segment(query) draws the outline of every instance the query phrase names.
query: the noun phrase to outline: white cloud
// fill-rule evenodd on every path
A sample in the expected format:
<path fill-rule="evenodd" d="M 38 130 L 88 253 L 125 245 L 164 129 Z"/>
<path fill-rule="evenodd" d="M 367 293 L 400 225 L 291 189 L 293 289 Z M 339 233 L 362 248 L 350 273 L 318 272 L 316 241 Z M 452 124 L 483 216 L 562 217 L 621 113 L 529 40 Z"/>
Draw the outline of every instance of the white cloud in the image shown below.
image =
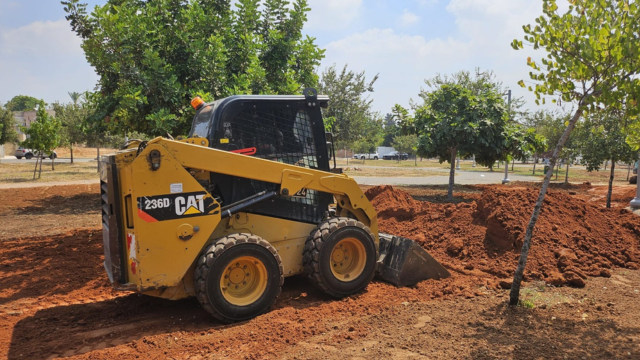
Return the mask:
<path fill-rule="evenodd" d="M 71 30 L 68 23 L 64 20 L 42 22 L 38 21 L 16 28 L 0 28 L 0 78 L 5 86 L 0 87 L 0 102 L 5 102 L 16 95 L 22 94 L 42 98 L 47 102 L 59 101 L 66 102 L 70 101 L 66 93 L 70 91 L 76 91 L 80 92 L 93 89 L 97 81 L 97 76 L 91 67 L 86 61 L 80 45 L 81 41 Z"/>
<path fill-rule="evenodd" d="M 319 30 L 323 31 L 332 30 L 339 30 L 347 27 L 361 15 L 363 2 L 362 0 L 309 0 L 309 7 L 313 10 L 308 13 L 308 21 L 305 26 L 307 30 Z"/>
<path fill-rule="evenodd" d="M 413 13 L 408 11 L 406 8 L 401 16 L 401 22 L 402 26 L 408 26 L 413 24 L 419 21 L 420 17 Z"/>
<path fill-rule="evenodd" d="M 436 73 L 448 74 L 462 70 L 472 71 L 477 67 L 487 70 L 494 70 L 497 78 L 503 82 L 504 86 L 512 89 L 516 97 L 524 96 L 529 103 L 529 108 L 535 108 L 532 94 L 516 85 L 520 79 L 528 80 L 529 69 L 526 65 L 526 58 L 530 56 L 539 58 L 543 53 L 527 47 L 523 50 L 515 51 L 509 46 L 513 39 L 523 37 L 522 25 L 531 23 L 541 12 L 541 3 L 536 0 L 451 0 L 446 9 L 455 17 L 456 29 L 445 37 L 437 38 L 429 38 L 425 35 L 407 35 L 392 29 L 371 29 L 351 35 L 326 45 L 327 52 L 323 65 L 328 66 L 335 63 L 340 67 L 348 62 L 349 68 L 359 71 L 366 70 L 369 78 L 380 72 L 380 77 L 374 87 L 376 91 L 373 95 L 375 111 L 388 112 L 395 103 L 407 105 L 410 98 L 416 99 L 425 78 L 432 78 Z"/>
<path fill-rule="evenodd" d="M 64 19 L 57 21 L 49 21 L 43 22 L 39 21 L 33 22 L 25 26 L 11 29 L 0 29 L 0 53 L 7 55 L 21 54 L 27 56 L 41 56 L 65 54 L 83 54 L 80 47 L 81 41 L 71 30 L 69 24 Z"/>

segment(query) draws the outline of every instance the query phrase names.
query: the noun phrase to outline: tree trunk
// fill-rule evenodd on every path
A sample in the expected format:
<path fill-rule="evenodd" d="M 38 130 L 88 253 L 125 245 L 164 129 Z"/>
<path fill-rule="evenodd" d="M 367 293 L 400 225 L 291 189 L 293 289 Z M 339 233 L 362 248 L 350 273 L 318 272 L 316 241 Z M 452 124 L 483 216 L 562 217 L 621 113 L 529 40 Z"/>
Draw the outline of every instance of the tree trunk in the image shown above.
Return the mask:
<path fill-rule="evenodd" d="M 52 159 L 51 157 L 52 163 L 51 162 L 52 167 L 52 171 L 56 170 L 55 169 L 54 165 L 55 159 L 55 157 L 52 152 Z"/>
<path fill-rule="evenodd" d="M 100 149 L 98 144 L 97 151 L 97 157 L 98 163 L 97 168 L 97 172 L 100 173 Z M 347 164 L 348 166 L 348 161 Z"/>
<path fill-rule="evenodd" d="M 40 163 L 39 170 L 38 179 L 42 178 L 41 177 L 42 167 L 43 156 L 40 156 Z"/>
<path fill-rule="evenodd" d="M 36 157 L 36 162 L 35 164 L 33 176 L 33 180 L 37 179 L 36 178 L 36 174 L 38 167 L 38 160 Z"/>
<path fill-rule="evenodd" d="M 612 188 L 614 178 L 615 162 L 612 158 L 612 161 L 610 175 L 608 186 L 608 189 L 606 203 L 606 208 L 611 208 L 611 204 Z"/>
<path fill-rule="evenodd" d="M 417 155 L 415 155 L 415 158 L 414 165 L 417 166 Z"/>
<path fill-rule="evenodd" d="M 72 164 L 74 163 L 73 150 L 73 146 L 71 143 L 70 148 L 70 163 Z"/>
<path fill-rule="evenodd" d="M 604 169 L 606 172 L 607 169 L 608 161 L 609 160 L 605 161 L 604 165 Z"/>
<path fill-rule="evenodd" d="M 552 171 L 548 171 L 545 176 L 540 192 L 531 217 L 527 227 L 519 261 L 514 276 L 510 293 L 509 305 L 517 305 L 519 301 L 519 296 L 521 284 L 523 277 L 534 228 L 540 213 L 543 203 L 552 175 Z M 576 123 L 583 113 L 582 107 L 579 107 L 564 132 L 555 148 L 550 161 L 551 170 L 554 166 L 560 152 Z"/>
<path fill-rule="evenodd" d="M 455 163 L 457 151 L 457 146 L 456 146 L 451 149 L 450 168 L 449 184 L 448 189 L 447 197 L 449 201 L 453 201 L 453 191 L 455 172 Z"/>
<path fill-rule="evenodd" d="M 629 163 L 628 166 L 628 170 L 627 179 L 625 180 L 629 181 L 630 174 L 631 168 L 631 163 Z"/>
<path fill-rule="evenodd" d="M 565 165 L 566 168 L 565 179 L 564 183 L 567 184 L 568 184 L 569 165 L 568 160 Z"/>
<path fill-rule="evenodd" d="M 538 154 L 534 155 L 533 171 L 532 175 L 535 175 L 535 171 L 537 160 L 537 155 Z"/>

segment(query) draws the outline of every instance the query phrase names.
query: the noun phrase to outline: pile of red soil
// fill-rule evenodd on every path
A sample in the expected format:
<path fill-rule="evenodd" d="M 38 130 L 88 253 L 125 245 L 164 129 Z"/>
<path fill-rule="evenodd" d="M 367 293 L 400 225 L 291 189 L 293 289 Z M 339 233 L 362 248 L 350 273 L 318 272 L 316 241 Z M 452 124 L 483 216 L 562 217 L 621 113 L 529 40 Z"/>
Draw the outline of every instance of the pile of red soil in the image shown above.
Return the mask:
<path fill-rule="evenodd" d="M 538 194 L 537 189 L 519 187 L 513 188 L 486 187 L 480 195 L 457 204 L 439 204 L 417 201 L 404 191 L 385 186 L 370 188 L 366 194 L 378 212 L 378 219 L 380 231 L 414 239 L 419 243 L 434 257 L 455 273 L 490 278 L 496 286 L 500 279 L 509 279 L 515 270 L 528 223 Z M 640 268 L 640 218 L 623 209 L 607 209 L 561 191 L 550 191 L 547 195 L 535 228 L 525 274 L 525 280 L 543 280 L 552 285 L 570 284 L 582 287 L 587 276 L 610 276 L 611 267 Z"/>

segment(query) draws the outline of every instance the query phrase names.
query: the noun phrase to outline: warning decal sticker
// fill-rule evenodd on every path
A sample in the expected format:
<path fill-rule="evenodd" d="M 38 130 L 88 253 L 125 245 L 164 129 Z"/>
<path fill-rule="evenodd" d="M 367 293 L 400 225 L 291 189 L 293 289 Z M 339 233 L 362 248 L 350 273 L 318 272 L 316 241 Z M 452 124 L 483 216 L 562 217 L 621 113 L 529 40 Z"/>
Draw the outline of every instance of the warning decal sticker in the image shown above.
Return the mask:
<path fill-rule="evenodd" d="M 169 220 L 219 213 L 218 206 L 211 197 L 205 197 L 207 192 L 197 192 L 151 196 L 137 197 L 138 216 L 146 222 L 151 222 Z"/>

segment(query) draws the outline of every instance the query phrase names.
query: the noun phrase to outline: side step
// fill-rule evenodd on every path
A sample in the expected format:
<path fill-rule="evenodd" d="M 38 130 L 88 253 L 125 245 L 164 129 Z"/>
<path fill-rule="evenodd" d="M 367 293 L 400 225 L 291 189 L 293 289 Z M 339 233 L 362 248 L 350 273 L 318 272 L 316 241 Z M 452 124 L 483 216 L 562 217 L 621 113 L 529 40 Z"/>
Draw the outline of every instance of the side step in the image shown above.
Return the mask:
<path fill-rule="evenodd" d="M 414 240 L 382 233 L 379 233 L 379 256 L 377 264 L 376 276 L 381 279 L 397 286 L 410 286 L 427 279 L 440 279 L 447 278 L 451 276 L 449 272 L 419 245 Z"/>

